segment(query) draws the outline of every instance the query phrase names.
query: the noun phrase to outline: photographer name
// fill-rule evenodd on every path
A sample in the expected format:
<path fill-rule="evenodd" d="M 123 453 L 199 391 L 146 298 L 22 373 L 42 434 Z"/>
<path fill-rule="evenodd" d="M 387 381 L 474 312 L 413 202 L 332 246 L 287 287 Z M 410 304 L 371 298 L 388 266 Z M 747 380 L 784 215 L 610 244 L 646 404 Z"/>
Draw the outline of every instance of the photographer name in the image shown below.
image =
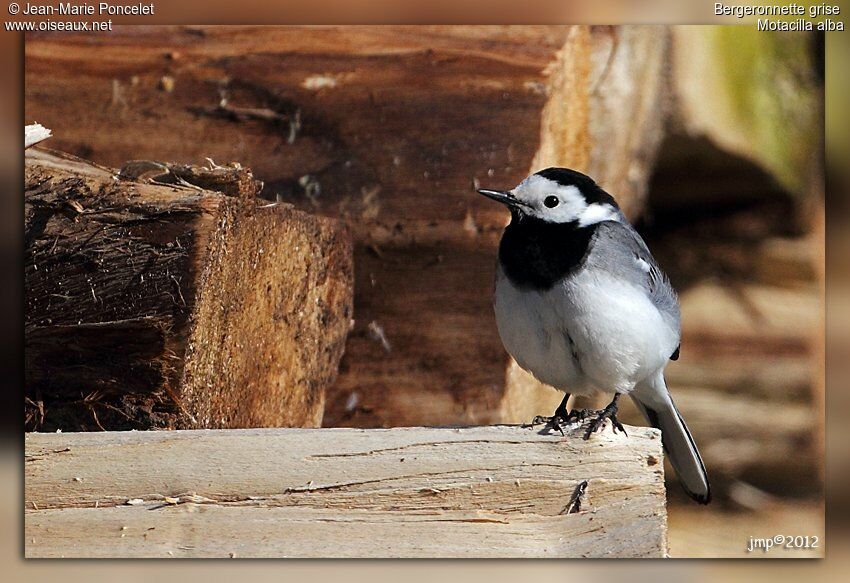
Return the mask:
<path fill-rule="evenodd" d="M 127 16 L 155 15 L 155 9 L 154 4 L 137 4 L 127 5 L 102 2 L 96 4 L 76 4 L 69 2 L 54 5 L 25 4 L 20 13 L 24 15 L 52 16 L 56 15 L 69 16 L 92 16 L 96 15 Z"/>

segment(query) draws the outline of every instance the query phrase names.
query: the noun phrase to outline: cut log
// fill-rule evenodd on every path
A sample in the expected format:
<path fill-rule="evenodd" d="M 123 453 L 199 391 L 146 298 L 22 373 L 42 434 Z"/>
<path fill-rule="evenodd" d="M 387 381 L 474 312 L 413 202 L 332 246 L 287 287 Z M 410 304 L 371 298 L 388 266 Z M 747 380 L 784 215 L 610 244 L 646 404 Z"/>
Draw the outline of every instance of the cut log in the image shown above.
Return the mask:
<path fill-rule="evenodd" d="M 562 438 L 512 426 L 457 429 L 401 428 L 386 430 L 322 429 L 196 431 L 65 434 L 28 434 L 25 449 L 25 536 L 27 557 L 428 557 L 664 557 L 667 550 L 661 436 L 656 430 L 628 427 L 628 437 L 607 428 L 586 442 L 577 427 Z"/>
<path fill-rule="evenodd" d="M 29 149 L 26 160 L 25 197 L 26 368 L 27 428 L 42 430 L 253 427 L 258 426 L 318 426 L 321 422 L 325 388 L 334 381 L 352 314 L 352 268 L 348 235 L 333 221 L 250 197 L 233 197 L 191 186 L 166 185 L 121 180 L 116 172 L 70 157 Z"/>
<path fill-rule="evenodd" d="M 589 96 L 589 127 L 590 149 L 587 171 L 609 192 L 614 195 L 625 214 L 634 220 L 642 215 L 646 201 L 649 182 L 663 137 L 670 108 L 668 70 L 670 58 L 670 27 L 653 25 L 593 26 Z"/>

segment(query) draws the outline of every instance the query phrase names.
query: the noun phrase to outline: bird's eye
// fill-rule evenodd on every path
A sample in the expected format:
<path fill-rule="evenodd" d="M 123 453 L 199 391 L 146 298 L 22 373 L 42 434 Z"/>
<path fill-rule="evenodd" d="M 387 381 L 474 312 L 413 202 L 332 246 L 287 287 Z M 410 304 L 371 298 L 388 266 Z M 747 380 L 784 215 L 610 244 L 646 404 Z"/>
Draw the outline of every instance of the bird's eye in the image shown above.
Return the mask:
<path fill-rule="evenodd" d="M 552 208 L 556 207 L 559 203 L 560 202 L 558 198 L 559 197 L 553 196 L 555 195 L 550 195 L 545 198 L 543 202 L 546 207 L 548 208 Z"/>

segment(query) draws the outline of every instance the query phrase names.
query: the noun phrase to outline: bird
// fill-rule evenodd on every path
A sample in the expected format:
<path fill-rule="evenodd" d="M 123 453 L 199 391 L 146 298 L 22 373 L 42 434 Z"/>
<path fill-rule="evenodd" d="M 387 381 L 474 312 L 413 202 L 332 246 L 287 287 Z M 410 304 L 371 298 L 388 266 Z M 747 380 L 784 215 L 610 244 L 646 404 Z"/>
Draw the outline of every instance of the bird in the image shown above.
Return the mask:
<path fill-rule="evenodd" d="M 681 317 L 677 294 L 642 238 L 623 213 L 615 199 L 586 174 L 567 168 L 552 167 L 531 174 L 511 190 L 477 189 L 479 193 L 506 206 L 512 216 L 499 242 L 493 302 L 498 332 L 504 346 L 519 366 L 543 383 L 566 393 L 552 417 L 536 417 L 533 423 L 545 422 L 563 432 L 560 424 L 588 419 L 593 414 L 586 411 L 566 411 L 570 396 L 613 392 L 613 400 L 590 420 L 583 437 L 588 439 L 610 419 L 614 431 L 626 432 L 616 416 L 621 395 L 629 395 L 650 425 L 661 430 L 663 447 L 686 493 L 698 503 L 708 504 L 711 498 L 708 476 L 697 446 L 667 387 L 663 371 L 670 360 L 677 360 L 680 352 Z"/>

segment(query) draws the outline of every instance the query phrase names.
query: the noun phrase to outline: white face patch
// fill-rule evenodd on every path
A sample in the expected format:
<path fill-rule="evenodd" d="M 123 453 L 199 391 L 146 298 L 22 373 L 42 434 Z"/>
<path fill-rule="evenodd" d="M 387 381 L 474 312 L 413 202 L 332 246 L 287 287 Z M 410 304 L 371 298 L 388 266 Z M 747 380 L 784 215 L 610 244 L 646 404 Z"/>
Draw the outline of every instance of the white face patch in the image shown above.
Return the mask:
<path fill-rule="evenodd" d="M 583 227 L 607 220 L 616 220 L 616 214 L 613 208 L 608 204 L 598 203 L 594 203 L 587 206 L 585 210 L 580 215 L 578 219 L 579 225 Z"/>
<path fill-rule="evenodd" d="M 561 223 L 576 222 L 583 227 L 607 220 L 618 220 L 618 213 L 611 205 L 604 203 L 588 203 L 582 192 L 574 185 L 563 185 L 536 174 L 532 174 L 511 191 L 514 196 L 528 206 L 521 210 L 526 214 L 553 223 Z"/>

